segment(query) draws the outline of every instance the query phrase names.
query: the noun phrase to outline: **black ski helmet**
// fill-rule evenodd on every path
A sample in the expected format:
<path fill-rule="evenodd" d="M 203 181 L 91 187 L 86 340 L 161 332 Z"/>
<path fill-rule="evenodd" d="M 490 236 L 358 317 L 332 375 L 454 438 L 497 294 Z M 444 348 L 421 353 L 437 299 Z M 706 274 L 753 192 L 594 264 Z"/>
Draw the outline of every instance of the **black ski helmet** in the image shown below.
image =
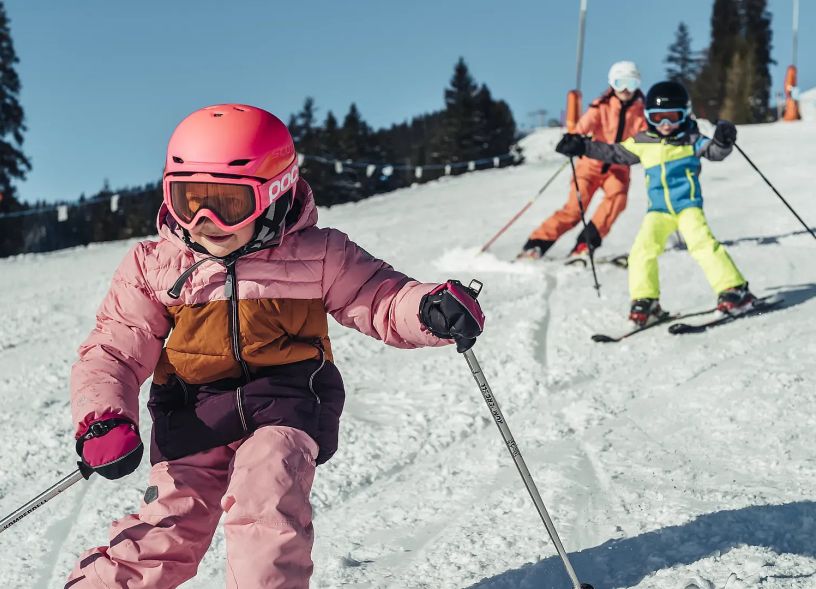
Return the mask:
<path fill-rule="evenodd" d="M 672 109 L 685 110 L 687 114 L 683 122 L 673 135 L 686 129 L 690 120 L 689 116 L 691 109 L 690 99 L 687 90 L 681 83 L 672 81 L 663 81 L 653 85 L 648 91 L 645 103 L 645 110 L 656 109 Z M 649 119 L 647 114 L 647 124 L 650 130 L 654 132 L 656 129 Z"/>
<path fill-rule="evenodd" d="M 645 109 L 686 109 L 690 107 L 690 102 L 688 92 L 680 82 L 665 81 L 654 84 L 647 92 Z"/>

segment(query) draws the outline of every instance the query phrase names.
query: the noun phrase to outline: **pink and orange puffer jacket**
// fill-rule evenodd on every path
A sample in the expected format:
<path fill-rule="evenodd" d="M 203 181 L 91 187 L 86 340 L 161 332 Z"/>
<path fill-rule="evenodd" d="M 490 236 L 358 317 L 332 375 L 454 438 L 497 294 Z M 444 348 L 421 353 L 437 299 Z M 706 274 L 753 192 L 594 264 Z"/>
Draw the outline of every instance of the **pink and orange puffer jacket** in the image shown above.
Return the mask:
<path fill-rule="evenodd" d="M 336 450 L 339 419 L 345 397 L 341 378 L 333 364 L 327 318 L 329 313 L 340 323 L 402 349 L 451 343 L 431 335 L 418 319 L 420 299 L 438 285 L 418 283 L 367 253 L 336 229 L 316 227 L 317 211 L 309 185 L 300 179 L 294 205 L 287 218 L 281 244 L 239 257 L 232 265 L 214 258 L 199 265 L 184 282 L 177 299 L 167 293 L 185 271 L 208 256 L 192 251 L 164 206 L 158 216 L 159 240 L 138 242 L 116 270 L 110 290 L 98 310 L 95 329 L 81 346 L 71 377 L 72 413 L 77 435 L 102 415 L 120 415 L 137 423 L 139 386 L 153 373 L 149 407 L 154 420 L 151 444 L 151 462 L 166 460 L 235 441 L 264 425 L 286 425 L 307 431 L 320 445 L 318 463 L 325 462 Z"/>

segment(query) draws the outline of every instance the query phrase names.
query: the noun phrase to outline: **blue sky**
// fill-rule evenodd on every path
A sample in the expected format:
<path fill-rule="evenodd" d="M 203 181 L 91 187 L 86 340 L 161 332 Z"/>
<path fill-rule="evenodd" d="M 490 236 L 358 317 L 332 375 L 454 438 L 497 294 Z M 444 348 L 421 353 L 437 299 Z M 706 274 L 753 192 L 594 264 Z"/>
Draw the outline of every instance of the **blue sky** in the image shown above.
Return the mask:
<path fill-rule="evenodd" d="M 443 93 L 459 55 L 464 57 L 477 81 L 487 83 L 494 96 L 508 101 L 520 126 L 532 124 L 530 113 L 543 108 L 558 117 L 567 91 L 574 85 L 578 2 L 529 0 L 449 0 L 401 2 L 370 0 L 283 2 L 276 0 L 145 0 L 123 3 L 106 0 L 5 0 L 22 82 L 21 99 L 28 127 L 24 148 L 34 167 L 27 180 L 17 184 L 23 201 L 71 199 L 98 191 L 106 178 L 114 188 L 157 180 L 161 174 L 166 142 L 176 123 L 200 106 L 222 102 L 241 102 L 264 107 L 285 119 L 300 108 L 306 95 L 315 97 L 321 120 L 330 109 L 341 119 L 353 101 L 372 127 L 386 126 L 442 107 Z M 696 50 L 708 43 L 711 0 L 589 0 L 582 89 L 586 98 L 603 91 L 610 62 L 630 58 L 639 64 L 647 85 L 663 77 L 663 61 L 679 20 L 688 23 Z M 791 0 L 769 0 L 774 30 L 774 91 L 778 89 L 791 58 Z M 801 2 L 799 50 L 800 88 L 816 86 L 816 67 L 809 57 L 816 54 L 816 4 Z"/>

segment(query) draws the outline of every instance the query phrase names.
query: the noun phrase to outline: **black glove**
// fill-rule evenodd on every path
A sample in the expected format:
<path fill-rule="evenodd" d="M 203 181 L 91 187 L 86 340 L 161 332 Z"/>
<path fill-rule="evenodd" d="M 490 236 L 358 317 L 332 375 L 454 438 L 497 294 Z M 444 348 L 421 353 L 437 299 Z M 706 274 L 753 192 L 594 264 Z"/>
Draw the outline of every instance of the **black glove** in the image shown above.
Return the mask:
<path fill-rule="evenodd" d="M 586 140 L 582 135 L 578 134 L 566 133 L 560 140 L 555 149 L 557 152 L 570 157 L 578 157 L 583 156 L 586 152 Z"/>
<path fill-rule="evenodd" d="M 143 452 L 143 446 L 136 425 L 127 419 L 118 417 L 104 416 L 103 419 L 92 422 L 78 438 L 76 444 L 76 451 L 80 456 L 84 466 L 108 479 L 117 479 L 132 473 L 138 466 L 141 460 Z"/>
<path fill-rule="evenodd" d="M 477 292 L 470 288 L 463 286 L 459 281 L 450 280 L 424 295 L 420 303 L 419 315 L 421 321 L 433 335 L 445 339 L 454 339 L 457 344 L 457 351 L 461 353 L 466 351 L 474 345 L 477 336 L 482 333 L 484 322 L 484 315 L 476 299 Z"/>
<path fill-rule="evenodd" d="M 716 126 L 713 138 L 716 143 L 724 147 L 729 147 L 735 144 L 737 137 L 737 130 L 734 124 L 728 121 L 721 120 L 716 123 Z"/>

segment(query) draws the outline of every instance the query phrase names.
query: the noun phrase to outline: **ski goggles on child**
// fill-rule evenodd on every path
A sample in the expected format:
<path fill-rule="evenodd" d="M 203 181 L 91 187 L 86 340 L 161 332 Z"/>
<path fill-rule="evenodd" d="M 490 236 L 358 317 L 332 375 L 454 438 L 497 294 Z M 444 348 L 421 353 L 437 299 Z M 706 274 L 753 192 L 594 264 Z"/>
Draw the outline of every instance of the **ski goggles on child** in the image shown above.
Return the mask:
<path fill-rule="evenodd" d="M 688 115 L 688 109 L 649 109 L 645 111 L 647 120 L 654 126 L 659 126 L 663 124 L 670 125 L 678 125 L 684 122 Z"/>
<path fill-rule="evenodd" d="M 612 79 L 610 84 L 615 91 L 619 91 L 629 90 L 630 92 L 634 92 L 640 88 L 641 83 L 638 78 L 630 77 Z"/>
<path fill-rule="evenodd" d="M 208 218 L 220 229 L 226 231 L 236 231 L 255 221 L 275 201 L 294 188 L 297 182 L 299 170 L 294 163 L 290 168 L 274 178 L 264 181 L 259 179 L 243 177 L 225 177 L 219 174 L 199 173 L 168 175 L 164 178 L 164 201 L 169 210 L 181 227 L 190 231 L 202 218 Z"/>

